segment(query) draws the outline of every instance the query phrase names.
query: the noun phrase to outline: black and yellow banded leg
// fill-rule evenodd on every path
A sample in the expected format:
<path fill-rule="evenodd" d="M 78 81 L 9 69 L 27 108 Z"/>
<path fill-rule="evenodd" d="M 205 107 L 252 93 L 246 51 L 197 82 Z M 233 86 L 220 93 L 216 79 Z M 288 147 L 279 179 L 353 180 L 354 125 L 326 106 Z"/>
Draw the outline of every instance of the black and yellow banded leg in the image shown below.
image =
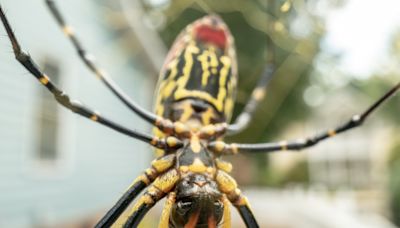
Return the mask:
<path fill-rule="evenodd" d="M 265 96 L 266 92 L 266 88 L 269 82 L 272 78 L 274 73 L 275 68 L 273 63 L 268 63 L 264 70 L 264 71 L 257 84 L 253 91 L 249 100 L 246 104 L 242 112 L 238 116 L 232 124 L 228 125 L 227 130 L 227 135 L 231 135 L 239 133 L 246 128 L 251 121 L 254 113 L 258 106 Z"/>
<path fill-rule="evenodd" d="M 381 97 L 366 110 L 358 115 L 354 115 L 350 120 L 343 124 L 337 127 L 332 129 L 310 137 L 297 139 L 298 140 L 255 144 L 238 144 L 234 143 L 230 144 L 226 144 L 221 141 L 216 141 L 209 144 L 208 147 L 212 151 L 223 154 L 234 154 L 240 152 L 271 152 L 283 150 L 299 150 L 316 145 L 318 143 L 324 140 L 342 133 L 354 128 L 361 126 L 370 115 L 373 112 L 379 107 L 387 100 L 400 90 L 400 83 L 399 83 L 393 87 Z"/>
<path fill-rule="evenodd" d="M 150 184 L 161 174 L 173 166 L 175 162 L 175 154 L 171 154 L 166 156 L 155 159 L 152 163 L 152 167 L 148 169 L 141 175 L 136 179 L 128 189 L 117 202 L 95 226 L 97 228 L 103 228 L 110 227 L 121 215 L 129 205 L 136 197 L 140 192 Z"/>
<path fill-rule="evenodd" d="M 136 228 L 139 224 L 145 215 L 154 205 L 157 202 L 161 199 L 173 189 L 180 178 L 178 173 L 176 169 L 172 169 L 155 179 L 153 183 L 140 198 L 134 205 L 129 217 L 125 224 L 122 226 L 125 228 Z"/>
<path fill-rule="evenodd" d="M 272 40 L 269 34 L 266 38 L 267 44 L 267 63 L 261 76 L 257 83 L 256 87 L 253 90 L 250 98 L 246 104 L 241 114 L 239 114 L 234 123 L 229 125 L 227 129 L 227 134 L 231 135 L 239 133 L 246 128 L 251 121 L 254 113 L 262 100 L 264 99 L 266 93 L 266 89 L 275 72 L 275 58 L 274 45 Z M 268 21 L 269 30 L 272 31 L 275 23 L 272 19 Z"/>
<path fill-rule="evenodd" d="M 223 223 L 221 227 L 222 228 L 231 228 L 231 216 L 230 207 L 230 203 L 226 195 L 224 193 L 222 201 L 224 206 L 223 219 Z"/>
<path fill-rule="evenodd" d="M 236 181 L 227 173 L 219 170 L 216 176 L 216 180 L 220 191 L 224 193 L 232 204 L 236 207 L 240 214 L 243 220 L 248 228 L 258 228 L 259 226 L 250 208 L 247 198 L 241 193 L 240 189 L 238 189 Z"/>
<path fill-rule="evenodd" d="M 129 205 L 140 192 L 146 187 L 147 187 L 147 183 L 146 182 L 142 180 L 138 180 L 133 183 L 117 202 L 95 226 L 95 228 L 107 228 L 114 224 L 115 221 L 120 217 L 123 212 Z"/>
<path fill-rule="evenodd" d="M 172 208 L 172 207 L 176 200 L 176 193 L 174 192 L 170 192 L 167 197 L 161 216 L 160 222 L 158 228 L 169 228 L 169 221 Z"/>
<path fill-rule="evenodd" d="M 152 124 L 156 124 L 157 116 L 141 107 L 133 101 L 131 100 L 129 96 L 125 94 L 121 88 L 108 76 L 105 70 L 99 68 L 95 63 L 94 56 L 90 53 L 88 53 L 82 45 L 79 39 L 75 36 L 74 29 L 65 22 L 64 18 L 53 0 L 46 0 L 46 3 L 57 22 L 61 27 L 64 33 L 71 41 L 77 52 L 79 56 L 85 64 L 116 96 L 127 106 L 141 117 Z"/>
<path fill-rule="evenodd" d="M 130 109 L 137 114 L 142 118 L 151 124 L 159 128 L 160 130 L 169 134 L 174 133 L 183 135 L 187 135 L 189 131 L 188 129 L 182 129 L 185 127 L 181 124 L 172 122 L 144 109 L 135 102 L 113 81 L 111 77 L 109 77 L 107 72 L 96 65 L 94 56 L 85 49 L 80 41 L 75 34 L 73 27 L 67 24 L 64 18 L 53 0 L 46 0 L 46 3 L 57 22 L 62 29 L 64 33 L 71 41 L 78 54 L 81 59 L 85 64 L 105 85 L 115 95 Z"/>
<path fill-rule="evenodd" d="M 97 112 L 85 106 L 80 102 L 76 100 L 71 100 L 68 95 L 51 82 L 50 78 L 41 71 L 38 66 L 30 56 L 26 52 L 22 50 L 3 11 L 0 5 L 0 17 L 3 24 L 5 28 L 12 45 L 14 53 L 16 58 L 35 78 L 53 94 L 58 103 L 65 107 L 73 112 L 99 123 L 115 130 L 121 133 L 143 141 L 148 143 L 156 147 L 163 147 L 168 146 L 167 139 L 160 139 L 129 129 L 106 118 L 102 116 Z M 175 146 L 180 146 L 180 142 L 176 142 Z"/>

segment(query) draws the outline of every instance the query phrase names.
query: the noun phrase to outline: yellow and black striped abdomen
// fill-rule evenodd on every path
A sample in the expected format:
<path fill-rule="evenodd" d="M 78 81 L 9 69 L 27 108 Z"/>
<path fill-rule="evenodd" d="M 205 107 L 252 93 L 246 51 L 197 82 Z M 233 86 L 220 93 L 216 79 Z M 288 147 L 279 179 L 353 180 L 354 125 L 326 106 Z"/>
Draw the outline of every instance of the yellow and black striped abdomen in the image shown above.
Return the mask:
<path fill-rule="evenodd" d="M 198 118 L 203 125 L 220 122 L 225 122 L 230 119 L 233 107 L 235 95 L 237 79 L 237 67 L 233 39 L 225 23 L 218 16 L 207 16 L 198 20 L 187 26 L 185 30 L 180 34 L 174 43 L 168 55 L 160 75 L 157 93 L 157 97 L 155 107 L 156 114 L 171 120 L 185 122 L 193 118 Z"/>

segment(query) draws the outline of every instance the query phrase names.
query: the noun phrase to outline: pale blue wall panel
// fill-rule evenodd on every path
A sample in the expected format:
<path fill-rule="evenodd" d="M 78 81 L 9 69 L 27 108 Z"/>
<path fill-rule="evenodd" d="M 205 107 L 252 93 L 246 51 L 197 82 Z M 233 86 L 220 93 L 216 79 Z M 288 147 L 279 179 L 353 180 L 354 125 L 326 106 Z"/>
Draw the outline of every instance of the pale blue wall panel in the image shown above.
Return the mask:
<path fill-rule="evenodd" d="M 37 81 L 22 68 L 14 58 L 8 40 L 3 39 L 5 32 L 1 26 L 0 37 L 0 180 L 0 227 L 32 227 L 36 224 L 53 224 L 76 219 L 103 211 L 110 207 L 136 176 L 140 172 L 148 166 L 152 153 L 151 148 L 143 143 L 118 133 L 59 108 L 60 126 L 60 134 L 65 137 L 58 142 L 61 159 L 53 168 L 46 168 L 34 159 L 37 142 L 37 108 L 38 97 L 43 89 Z M 75 51 L 59 29 L 47 10 L 42 0 L 2 0 L 2 7 L 6 9 L 7 14 L 21 44 L 36 60 L 43 61 L 44 57 L 52 58 L 60 63 L 61 77 L 61 86 L 73 97 L 81 100 L 118 122 L 135 129 L 151 132 L 149 126 L 126 108 L 84 66 L 76 55 Z M 123 61 L 123 57 L 99 21 L 99 8 L 90 1 L 58 1 L 64 13 L 76 29 L 86 46 L 98 57 L 98 61 L 126 91 L 130 95 L 149 109 L 151 93 L 145 86 L 149 84 L 145 75 L 137 71 Z"/>

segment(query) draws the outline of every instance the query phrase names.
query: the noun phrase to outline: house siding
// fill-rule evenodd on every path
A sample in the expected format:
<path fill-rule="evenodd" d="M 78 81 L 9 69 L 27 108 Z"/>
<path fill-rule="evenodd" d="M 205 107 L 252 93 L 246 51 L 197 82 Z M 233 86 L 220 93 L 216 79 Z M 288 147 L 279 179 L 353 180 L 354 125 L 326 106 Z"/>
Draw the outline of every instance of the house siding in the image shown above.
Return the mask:
<path fill-rule="evenodd" d="M 140 171 L 146 168 L 152 154 L 149 146 L 74 114 L 59 105 L 59 135 L 57 143 L 59 158 L 52 164 L 38 162 L 34 157 L 37 142 L 38 126 L 37 109 L 38 97 L 44 88 L 14 59 L 11 46 L 1 25 L 0 28 L 0 176 L 0 227 L 30 227 L 55 224 L 73 220 L 105 210 L 113 204 Z M 45 58 L 50 58 L 59 64 L 61 72 L 60 77 L 60 85 L 73 99 L 77 99 L 110 118 L 131 128 L 150 132 L 149 126 L 123 106 L 80 61 L 70 43 L 63 35 L 42 0 L 25 1 L 21 0 L 4 0 L 2 4 L 22 46 L 39 64 Z M 93 1 L 72 0 L 67 2 L 57 1 L 61 9 L 76 31 L 88 50 L 92 51 L 98 58 L 99 65 L 107 69 L 112 77 L 133 98 L 143 98 L 137 101 L 148 108 L 151 92 L 146 90 L 147 80 L 143 74 L 127 63 L 105 28 L 99 22 L 99 9 Z M 52 99 L 49 92 L 47 98 Z"/>

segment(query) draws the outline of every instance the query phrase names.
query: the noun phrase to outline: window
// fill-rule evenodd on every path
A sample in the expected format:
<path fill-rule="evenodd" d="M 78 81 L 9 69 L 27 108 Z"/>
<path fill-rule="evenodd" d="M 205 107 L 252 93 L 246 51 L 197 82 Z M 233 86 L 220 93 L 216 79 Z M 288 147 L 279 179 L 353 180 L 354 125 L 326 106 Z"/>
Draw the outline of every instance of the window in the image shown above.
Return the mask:
<path fill-rule="evenodd" d="M 54 100 L 53 96 L 49 96 L 49 91 L 40 87 L 37 97 L 37 111 L 34 117 L 37 124 L 37 132 L 34 137 L 37 144 L 35 153 L 35 157 L 38 161 L 51 163 L 56 161 L 59 156 L 59 152 L 57 146 L 58 142 L 59 130 L 59 114 L 58 103 Z M 49 75 L 52 81 L 57 85 L 59 85 L 60 70 L 58 65 L 55 61 L 45 58 L 41 65 L 45 73 Z"/>

